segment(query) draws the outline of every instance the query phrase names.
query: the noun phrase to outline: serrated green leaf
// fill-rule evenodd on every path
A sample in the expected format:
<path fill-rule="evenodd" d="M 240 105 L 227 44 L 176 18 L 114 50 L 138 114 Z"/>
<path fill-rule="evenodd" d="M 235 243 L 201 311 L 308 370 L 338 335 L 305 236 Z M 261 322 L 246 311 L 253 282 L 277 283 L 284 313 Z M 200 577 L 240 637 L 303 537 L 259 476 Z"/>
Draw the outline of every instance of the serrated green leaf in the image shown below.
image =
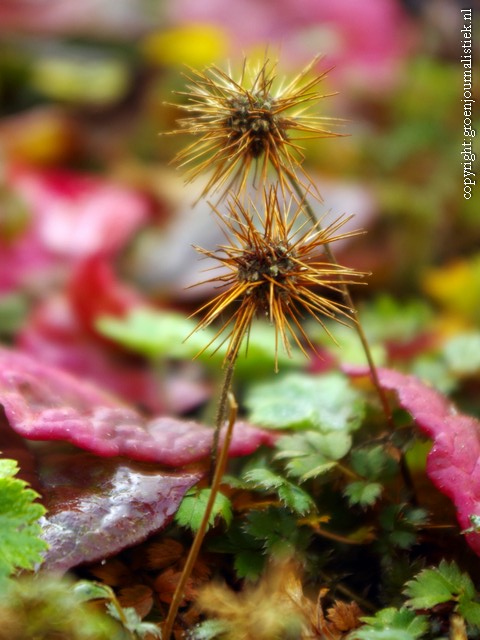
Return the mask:
<path fill-rule="evenodd" d="M 376 544 L 381 553 L 390 553 L 389 548 L 394 547 L 402 549 L 408 549 L 417 541 L 417 528 L 424 525 L 427 520 L 427 513 L 424 509 L 418 508 L 414 508 L 404 504 L 384 506 L 379 515 L 379 521 L 384 534 L 379 538 Z"/>
<path fill-rule="evenodd" d="M 365 617 L 361 619 L 367 624 L 352 634 L 352 640 L 416 640 L 428 631 L 428 622 L 426 616 L 419 616 L 406 608 L 398 609 L 391 607 L 380 610 L 373 616 Z"/>
<path fill-rule="evenodd" d="M 426 609 L 434 607 L 438 604 L 452 600 L 458 600 L 459 596 L 466 596 L 466 598 L 471 599 L 475 596 L 475 589 L 471 580 L 468 575 L 461 572 L 455 562 L 449 563 L 443 559 L 438 568 L 430 569 L 425 569 L 412 580 L 407 583 L 404 592 L 409 598 L 406 603 L 407 606 L 416 609 Z"/>
<path fill-rule="evenodd" d="M 257 579 L 261 574 L 265 565 L 267 557 L 261 551 L 247 550 L 243 550 L 235 553 L 234 563 L 234 567 L 238 578 L 252 581 Z"/>
<path fill-rule="evenodd" d="M 304 491 L 301 488 L 290 482 L 286 481 L 278 490 L 278 495 L 283 504 L 291 509 L 299 515 L 304 515 L 316 507 L 312 498 Z"/>
<path fill-rule="evenodd" d="M 286 480 L 279 475 L 266 468 L 255 468 L 257 469 L 252 469 L 245 473 L 243 477 L 249 484 L 254 485 L 253 488 L 258 488 L 267 490 L 278 489 Z"/>
<path fill-rule="evenodd" d="M 198 530 L 209 499 L 210 489 L 203 489 L 199 491 L 193 490 L 186 493 L 175 515 L 175 521 L 181 526 L 189 528 L 194 532 Z M 213 526 L 216 518 L 221 516 L 228 526 L 232 519 L 232 508 L 230 500 L 222 493 L 218 493 L 215 498 L 213 508 L 209 520 L 209 526 Z"/>
<path fill-rule="evenodd" d="M 324 433 L 316 431 L 304 431 L 281 437 L 276 444 L 278 451 L 275 457 L 279 460 L 285 460 L 288 474 L 303 481 L 325 473 L 336 466 L 337 461 L 344 457 L 351 448 L 351 437 L 348 433 L 335 431 L 328 433 Z"/>
<path fill-rule="evenodd" d="M 254 423 L 268 428 L 281 429 L 316 429 L 325 433 L 336 431 L 349 433 L 360 426 L 364 416 L 365 402 L 361 394 L 352 387 L 347 377 L 337 372 L 316 376 L 297 373 L 288 375 L 272 382 L 258 384 L 252 386 L 244 402 L 249 410 L 249 419 Z"/>
<path fill-rule="evenodd" d="M 305 491 L 281 476 L 265 468 L 257 468 L 249 471 L 243 476 L 249 484 L 253 485 L 252 489 L 263 489 L 269 491 L 275 491 L 282 502 L 289 508 L 301 515 L 303 515 L 314 508 L 315 504 L 311 497 Z"/>
<path fill-rule="evenodd" d="M 282 557 L 288 556 L 295 552 L 298 547 L 302 548 L 310 538 L 311 532 L 297 525 L 296 516 L 282 508 L 271 506 L 263 510 L 257 510 L 249 512 L 244 527 L 245 531 L 259 541 L 261 541 L 264 549 L 269 553 Z"/>
<path fill-rule="evenodd" d="M 357 481 L 349 484 L 344 490 L 344 494 L 347 498 L 351 506 L 356 505 L 363 507 L 366 507 L 374 505 L 381 495 L 384 487 L 378 483 L 373 483 L 366 481 Z"/>
<path fill-rule="evenodd" d="M 386 479 L 395 475 L 398 469 L 398 465 L 394 459 L 385 451 L 384 447 L 379 445 L 372 447 L 364 447 L 353 450 L 351 454 L 351 464 L 353 469 L 362 477 L 371 480 Z"/>
<path fill-rule="evenodd" d="M 27 483 L 14 477 L 18 471 L 18 467 L 15 461 L 3 458 L 0 462 L 0 580 L 4 579 L 18 569 L 33 569 L 36 564 L 41 562 L 43 552 L 47 549 L 47 545 L 41 538 L 41 528 L 38 522 L 39 518 L 44 515 L 45 509 L 41 504 L 33 502 L 39 497 L 37 493 L 28 487 Z"/>
<path fill-rule="evenodd" d="M 238 520 L 234 520 L 231 527 L 225 533 L 210 540 L 208 548 L 214 552 L 234 554 L 234 565 L 238 578 L 245 578 L 248 580 L 256 580 L 261 573 L 266 560 L 262 542 L 251 535 L 246 529 L 245 524 Z"/>
<path fill-rule="evenodd" d="M 460 599 L 459 604 L 457 608 L 459 614 L 462 615 L 465 620 L 468 624 L 478 628 L 480 628 L 480 603 L 471 601 L 473 600 L 464 597 Z"/>

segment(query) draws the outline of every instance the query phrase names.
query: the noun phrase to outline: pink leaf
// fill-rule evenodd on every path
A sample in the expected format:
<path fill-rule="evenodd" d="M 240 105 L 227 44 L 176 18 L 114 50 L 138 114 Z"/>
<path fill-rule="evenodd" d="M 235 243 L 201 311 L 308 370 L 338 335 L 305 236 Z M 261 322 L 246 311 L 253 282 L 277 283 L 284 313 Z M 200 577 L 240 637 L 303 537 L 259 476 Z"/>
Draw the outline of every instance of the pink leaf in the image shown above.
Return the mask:
<path fill-rule="evenodd" d="M 161 380 L 143 360 L 123 351 L 96 332 L 96 320 L 102 315 L 121 315 L 134 305 L 140 303 L 138 295 L 118 280 L 109 262 L 102 256 L 94 256 L 83 261 L 74 269 L 67 291 L 67 295 L 50 296 L 34 310 L 16 337 L 16 345 L 22 351 L 44 362 L 86 379 L 138 406 L 156 414 L 169 412 L 182 413 L 197 407 L 211 395 L 208 385 L 185 374 L 189 363 L 172 371 L 167 371 Z"/>
<path fill-rule="evenodd" d="M 40 456 L 41 468 L 40 477 L 47 515 L 41 519 L 43 537 L 50 545 L 41 568 L 50 571 L 65 571 L 82 563 L 98 561 L 115 554 L 125 548 L 140 543 L 150 535 L 165 527 L 174 515 L 185 492 L 200 479 L 201 473 L 193 472 L 168 473 L 146 464 L 114 459 L 106 461 L 90 454 L 78 452 L 68 452 Z"/>
<path fill-rule="evenodd" d="M 396 391 L 400 405 L 411 414 L 420 429 L 434 441 L 427 462 L 427 474 L 438 489 L 450 498 L 456 507 L 457 517 L 463 530 L 471 526 L 470 515 L 480 516 L 480 422 L 475 418 L 458 413 L 454 406 L 441 394 L 423 383 L 413 376 L 386 369 L 379 369 L 380 384 L 385 388 Z M 476 553 L 480 556 L 480 533 L 471 533 L 466 535 L 468 543 Z M 348 368 L 348 372 L 354 376 L 368 375 L 366 368 Z"/>
<path fill-rule="evenodd" d="M 87 257 L 99 254 L 113 256 L 120 250 L 149 215 L 149 204 L 142 195 L 126 187 L 93 176 L 58 170 L 42 171 L 11 166 L 6 173 L 5 184 L 22 201 L 29 211 L 29 224 L 22 234 L 12 242 L 7 243 L 0 239 L 0 291 L 8 291 L 18 286 L 33 285 L 44 287 L 45 274 L 56 269 L 70 266 Z"/>
<path fill-rule="evenodd" d="M 182 466 L 208 457 L 212 442 L 212 429 L 194 422 L 167 417 L 162 417 L 147 421 L 136 411 L 92 385 L 23 355 L 0 348 L 0 400 L 10 425 L 15 431 L 25 438 L 33 440 L 63 440 L 103 457 L 125 456 L 133 460 L 157 462 L 172 466 Z M 276 435 L 239 422 L 235 425 L 230 451 L 230 456 L 245 455 L 254 451 L 262 444 L 272 445 Z"/>

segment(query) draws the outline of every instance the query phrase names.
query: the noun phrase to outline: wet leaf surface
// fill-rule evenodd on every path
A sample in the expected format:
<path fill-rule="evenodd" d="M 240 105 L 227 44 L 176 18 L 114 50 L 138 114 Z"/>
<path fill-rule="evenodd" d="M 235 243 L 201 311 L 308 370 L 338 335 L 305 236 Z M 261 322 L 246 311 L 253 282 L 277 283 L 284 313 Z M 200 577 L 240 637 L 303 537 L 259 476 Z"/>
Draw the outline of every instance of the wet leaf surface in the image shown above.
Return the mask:
<path fill-rule="evenodd" d="M 133 460 L 156 462 L 177 467 L 192 463 L 208 457 L 213 439 L 213 430 L 198 423 L 165 416 L 147 420 L 138 412 L 94 386 L 28 357 L 8 350 L 0 350 L 0 399 L 10 426 L 23 437 L 32 440 L 63 440 L 103 457 L 125 456 Z M 238 421 L 234 429 L 230 452 L 232 456 L 245 455 L 254 451 L 262 444 L 271 445 L 277 436 Z"/>
<path fill-rule="evenodd" d="M 43 501 L 47 509 L 47 515 L 40 520 L 43 531 L 43 537 L 51 547 L 46 553 L 42 570 L 62 572 L 80 564 L 102 560 L 143 541 L 151 534 L 164 528 L 174 515 L 185 492 L 201 478 L 201 472 L 183 472 L 169 473 L 144 463 L 135 463 L 122 459 L 103 460 L 94 455 L 76 451 L 68 451 L 64 453 L 54 453 L 41 456 L 40 482 L 43 488 Z"/>

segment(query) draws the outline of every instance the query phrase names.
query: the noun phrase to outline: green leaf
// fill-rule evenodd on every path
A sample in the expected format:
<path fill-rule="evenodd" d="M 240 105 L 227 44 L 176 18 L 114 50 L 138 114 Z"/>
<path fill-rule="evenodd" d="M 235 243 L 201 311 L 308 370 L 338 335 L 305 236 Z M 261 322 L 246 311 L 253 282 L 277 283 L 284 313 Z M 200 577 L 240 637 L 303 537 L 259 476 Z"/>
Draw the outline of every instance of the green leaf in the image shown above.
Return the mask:
<path fill-rule="evenodd" d="M 428 622 L 426 616 L 419 616 L 413 612 L 405 608 L 399 609 L 392 608 L 383 609 L 379 611 L 373 616 L 361 618 L 367 624 L 357 630 L 350 636 L 352 640 L 416 640 L 425 634 L 428 630 Z"/>
<path fill-rule="evenodd" d="M 267 557 L 261 552 L 253 550 L 243 550 L 235 553 L 234 563 L 234 567 L 238 578 L 254 581 L 260 576 L 266 563 Z"/>
<path fill-rule="evenodd" d="M 354 449 L 351 454 L 351 464 L 353 469 L 362 477 L 371 480 L 386 479 L 394 476 L 398 469 L 398 465 L 394 459 L 386 452 L 383 446 L 378 445 L 373 447 L 366 447 Z"/>
<path fill-rule="evenodd" d="M 303 481 L 321 475 L 336 466 L 337 461 L 345 456 L 350 449 L 352 441 L 349 433 L 333 431 L 329 433 L 324 433 L 316 431 L 302 431 L 279 439 L 276 444 L 278 451 L 275 459 L 286 460 L 286 468 L 289 474 Z"/>
<path fill-rule="evenodd" d="M 45 512 L 44 506 L 34 501 L 39 497 L 37 493 L 28 487 L 27 483 L 14 477 L 18 472 L 18 466 L 15 460 L 4 459 L 0 461 L 0 581 L 8 576 L 18 569 L 33 569 L 36 564 L 42 562 L 42 552 L 47 549 L 47 545 L 41 538 L 41 528 L 37 521 Z"/>
<path fill-rule="evenodd" d="M 74 584 L 73 591 L 76 597 L 81 601 L 87 601 L 99 599 L 111 599 L 114 595 L 112 590 L 109 586 L 99 583 L 87 580 L 80 580 Z"/>
<path fill-rule="evenodd" d="M 275 491 L 282 502 L 288 507 L 300 515 L 303 515 L 314 508 L 315 504 L 313 500 L 307 493 L 297 486 L 281 476 L 265 468 L 258 468 L 248 471 L 244 476 L 245 480 L 252 485 L 255 490 L 261 489 L 269 491 Z"/>
<path fill-rule="evenodd" d="M 461 596 L 457 609 L 459 614 L 463 616 L 463 617 L 467 623 L 480 629 L 480 603 L 472 601 L 470 598 L 466 598 Z"/>
<path fill-rule="evenodd" d="M 447 341 L 443 348 L 443 356 L 450 370 L 457 375 L 472 375 L 480 372 L 480 332 L 471 332 L 458 335 Z"/>
<path fill-rule="evenodd" d="M 245 525 L 245 531 L 250 535 L 262 542 L 263 547 L 266 551 L 279 557 L 291 556 L 291 555 L 304 547 L 310 539 L 312 533 L 305 528 L 298 526 L 295 516 L 283 508 L 271 506 L 263 510 L 255 510 L 248 513 Z"/>
<path fill-rule="evenodd" d="M 110 602 L 106 605 L 107 611 L 111 617 L 119 621 L 134 637 L 138 637 L 143 640 L 143 638 L 147 637 L 161 638 L 161 630 L 156 624 L 148 622 L 143 622 L 139 615 L 133 607 L 121 607 L 121 611 L 119 610 L 118 603 Z"/>
<path fill-rule="evenodd" d="M 421 508 L 416 508 L 401 504 L 384 506 L 379 515 L 379 520 L 382 530 L 382 534 L 377 542 L 375 543 L 380 553 L 385 554 L 391 553 L 392 548 L 408 549 L 417 541 L 417 528 L 423 526 L 427 520 L 427 512 Z"/>
<path fill-rule="evenodd" d="M 146 308 L 136 308 L 127 316 L 123 318 L 102 316 L 97 322 L 96 327 L 105 336 L 118 342 L 122 345 L 146 357 L 155 358 L 162 356 L 181 359 L 192 358 L 215 336 L 214 332 L 208 329 L 193 333 L 197 324 L 195 320 L 186 317 L 179 313 L 159 311 Z M 216 359 L 217 365 L 221 356 Z"/>
<path fill-rule="evenodd" d="M 422 300 L 399 301 L 391 296 L 387 295 L 382 295 L 360 309 L 360 319 L 369 339 L 375 342 L 382 342 L 394 340 L 398 342 L 409 341 L 429 326 L 433 316 L 432 309 Z"/>
<path fill-rule="evenodd" d="M 256 384 L 251 388 L 244 402 L 249 410 L 249 419 L 254 423 L 268 428 L 279 429 L 293 428 L 298 429 L 317 429 L 325 433 L 333 431 L 351 432 L 358 428 L 364 419 L 365 402 L 361 395 L 352 387 L 347 377 L 339 373 L 332 373 L 316 376 L 297 373 L 288 375 L 272 382 Z"/>
<path fill-rule="evenodd" d="M 204 351 L 205 347 L 214 339 L 216 333 L 213 328 L 208 327 L 199 331 L 195 331 L 198 324 L 196 320 L 174 312 L 161 311 L 145 308 L 137 308 L 124 318 L 102 316 L 97 322 L 96 327 L 105 336 L 116 341 L 125 347 L 148 358 L 192 359 L 196 357 L 206 365 L 216 370 L 222 365 L 227 351 L 227 342 L 219 346 L 215 343 Z M 256 321 L 252 327 L 244 347 L 240 349 L 236 364 L 236 376 L 242 378 L 256 378 L 261 377 L 274 369 L 275 328 L 266 322 Z M 281 350 L 278 351 L 278 363 L 280 367 L 291 367 L 303 363 L 304 357 L 299 349 L 292 348 L 290 357 Z"/>
<path fill-rule="evenodd" d="M 322 345 L 325 349 L 333 354 L 335 358 L 340 358 L 342 362 L 357 365 L 368 365 L 364 350 L 355 331 L 353 331 L 351 327 L 339 325 L 337 322 L 326 322 L 325 324 L 331 333 L 335 335 L 335 338 L 340 348 L 333 344 L 329 335 L 319 327 L 318 323 L 309 323 L 307 333 L 314 341 Z M 386 351 L 383 345 L 374 343 L 370 340 L 370 350 L 374 363 L 379 367 L 385 365 L 387 360 Z"/>
<path fill-rule="evenodd" d="M 225 533 L 210 540 L 208 546 L 209 550 L 219 553 L 226 553 L 234 555 L 234 566 L 238 578 L 244 578 L 248 580 L 256 580 L 262 572 L 266 560 L 266 556 L 264 552 L 262 541 L 257 539 L 246 530 L 245 523 L 238 519 L 233 521 L 232 526 Z"/>
<path fill-rule="evenodd" d="M 187 492 L 182 501 L 175 515 L 175 521 L 181 526 L 189 528 L 194 532 L 198 530 L 210 495 L 210 489 L 203 489 L 199 491 L 194 489 Z M 216 518 L 221 516 L 228 526 L 232 519 L 232 508 L 230 500 L 222 493 L 218 493 L 215 498 L 213 508 L 209 520 L 209 526 L 213 526 Z"/>
<path fill-rule="evenodd" d="M 225 634 L 231 629 L 231 625 L 227 622 L 223 620 L 214 619 L 212 620 L 207 620 L 195 626 L 189 631 L 188 636 L 189 640 L 211 640 Z"/>
<path fill-rule="evenodd" d="M 374 505 L 381 495 L 384 487 L 378 483 L 373 483 L 366 481 L 357 481 L 349 484 L 344 490 L 344 494 L 347 498 L 351 506 L 356 505 L 363 507 L 368 507 Z"/>
<path fill-rule="evenodd" d="M 442 560 L 438 568 L 430 569 L 425 569 L 412 580 L 407 583 L 404 592 L 409 598 L 406 603 L 406 606 L 416 609 L 429 609 L 441 603 L 447 602 L 451 600 L 457 600 L 461 596 L 465 597 L 471 600 L 475 595 L 475 589 L 470 577 L 466 574 L 461 572 L 455 562 L 449 562 Z"/>

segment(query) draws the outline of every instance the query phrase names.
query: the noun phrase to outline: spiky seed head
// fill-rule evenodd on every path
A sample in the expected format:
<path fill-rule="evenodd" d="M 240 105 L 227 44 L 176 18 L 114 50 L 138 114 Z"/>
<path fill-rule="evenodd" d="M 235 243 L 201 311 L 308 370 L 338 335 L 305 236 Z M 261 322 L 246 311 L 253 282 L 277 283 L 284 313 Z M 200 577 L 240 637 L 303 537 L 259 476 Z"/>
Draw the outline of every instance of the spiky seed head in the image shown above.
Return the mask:
<path fill-rule="evenodd" d="M 222 291 L 196 312 L 205 314 L 194 331 L 208 326 L 220 316 L 226 315 L 214 338 L 202 352 L 220 337 L 219 346 L 228 341 L 226 359 L 234 359 L 237 355 L 244 337 L 248 335 L 253 319 L 257 316 L 267 317 L 275 328 L 275 370 L 278 370 L 278 348 L 279 342 L 290 356 L 290 339 L 307 355 L 307 346 L 316 351 L 301 322 L 305 315 L 312 317 L 331 335 L 325 323 L 327 317 L 348 325 L 355 321 L 353 310 L 330 296 L 329 292 L 339 293 L 344 284 L 356 284 L 365 274 L 350 268 L 324 261 L 321 257 L 326 244 L 361 233 L 360 231 L 337 232 L 351 218 L 341 217 L 322 230 L 320 224 L 307 229 L 301 204 L 295 203 L 296 210 L 291 215 L 292 201 L 288 207 L 281 204 L 277 187 L 272 187 L 264 193 L 262 211 L 258 210 L 251 201 L 248 210 L 236 196 L 229 200 L 227 218 L 214 208 L 229 242 L 213 251 L 195 247 L 200 253 L 215 260 L 223 272 L 202 282 L 214 283 Z"/>
<path fill-rule="evenodd" d="M 225 72 L 213 64 L 204 71 L 190 70 L 188 91 L 182 93 L 188 102 L 178 107 L 187 112 L 187 116 L 179 120 L 181 128 L 170 133 L 189 133 L 196 139 L 178 154 L 174 160 L 179 166 L 188 166 L 187 182 L 210 170 L 211 175 L 201 195 L 219 191 L 223 197 L 232 188 L 239 194 L 245 189 L 249 174 L 260 175 L 262 185 L 267 183 L 269 165 L 274 169 L 283 193 L 292 192 L 291 179 L 307 188 L 312 183 L 302 167 L 304 156 L 298 141 L 302 139 L 339 136 L 328 128 L 340 120 L 321 116 L 317 112 L 320 102 L 330 94 L 321 93 L 319 86 L 328 72 L 317 75 L 311 73 L 318 57 L 289 83 L 279 82 L 276 73 L 276 64 L 266 59 L 257 67 L 245 60 L 239 78 L 234 79 L 232 72 Z"/>

